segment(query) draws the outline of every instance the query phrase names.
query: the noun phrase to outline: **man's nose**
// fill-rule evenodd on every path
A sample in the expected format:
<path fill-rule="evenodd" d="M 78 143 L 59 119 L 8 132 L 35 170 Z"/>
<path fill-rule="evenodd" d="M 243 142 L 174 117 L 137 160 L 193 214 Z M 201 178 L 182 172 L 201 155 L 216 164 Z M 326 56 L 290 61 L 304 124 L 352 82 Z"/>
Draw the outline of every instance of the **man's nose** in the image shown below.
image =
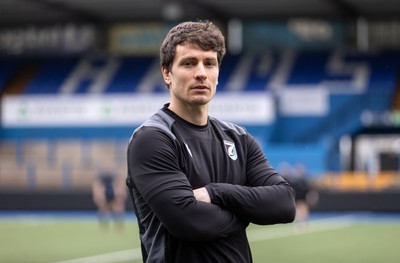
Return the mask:
<path fill-rule="evenodd" d="M 203 80 L 207 78 L 207 77 L 204 65 L 201 63 L 200 62 L 196 68 L 195 77 L 197 79 L 201 79 Z"/>

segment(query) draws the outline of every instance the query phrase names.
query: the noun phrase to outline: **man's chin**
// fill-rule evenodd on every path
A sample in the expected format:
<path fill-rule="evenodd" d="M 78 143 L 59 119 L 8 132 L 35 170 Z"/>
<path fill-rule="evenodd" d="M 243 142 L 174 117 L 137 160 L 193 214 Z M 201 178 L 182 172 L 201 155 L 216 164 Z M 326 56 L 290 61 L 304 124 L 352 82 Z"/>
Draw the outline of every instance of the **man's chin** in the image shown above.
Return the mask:
<path fill-rule="evenodd" d="M 202 106 L 208 104 L 211 100 L 211 98 L 207 97 L 203 97 L 197 96 L 194 98 L 192 98 L 191 103 L 194 105 Z"/>

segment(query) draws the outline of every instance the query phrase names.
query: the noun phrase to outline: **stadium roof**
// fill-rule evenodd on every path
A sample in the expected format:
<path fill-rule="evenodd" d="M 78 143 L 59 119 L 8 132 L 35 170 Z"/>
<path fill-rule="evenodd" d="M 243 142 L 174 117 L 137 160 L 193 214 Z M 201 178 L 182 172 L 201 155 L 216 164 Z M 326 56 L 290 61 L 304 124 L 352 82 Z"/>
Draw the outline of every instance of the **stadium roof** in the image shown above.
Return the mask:
<path fill-rule="evenodd" d="M 90 22 L 104 24 L 116 22 L 194 19 L 215 19 L 226 20 L 230 18 L 249 19 L 277 19 L 298 16 L 352 19 L 360 17 L 369 18 L 400 18 L 400 0 L 273 0 L 193 0 L 189 1 L 181 0 L 0 0 L 0 27 L 18 25 L 65 22 Z"/>

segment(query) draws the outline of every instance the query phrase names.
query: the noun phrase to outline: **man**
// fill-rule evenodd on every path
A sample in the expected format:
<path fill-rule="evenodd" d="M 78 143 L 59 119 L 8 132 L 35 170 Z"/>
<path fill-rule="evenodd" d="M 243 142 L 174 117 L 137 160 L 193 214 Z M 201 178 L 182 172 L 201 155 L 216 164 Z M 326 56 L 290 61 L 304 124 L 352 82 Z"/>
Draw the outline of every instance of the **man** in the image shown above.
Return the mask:
<path fill-rule="evenodd" d="M 171 29 L 160 48 L 161 71 L 170 95 L 170 102 L 161 109 L 134 131 L 128 147 L 128 172 L 127 183 L 133 197 L 133 202 L 139 225 L 143 262 L 253 262 L 245 228 L 251 223 L 266 225 L 293 222 L 295 215 L 294 192 L 290 185 L 270 166 L 255 140 L 243 127 L 208 116 L 209 104 L 215 94 L 221 62 L 225 52 L 224 37 L 216 26 L 209 22 L 184 22 Z"/>
<path fill-rule="evenodd" d="M 111 163 L 104 161 L 101 166 L 99 174 L 95 179 L 92 185 L 92 194 L 93 200 L 96 205 L 98 209 L 98 216 L 101 227 L 106 228 L 109 219 L 113 219 L 119 231 L 123 229 L 123 223 L 125 208 L 126 192 L 126 188 L 124 188 L 124 184 L 120 177 L 116 174 Z"/>

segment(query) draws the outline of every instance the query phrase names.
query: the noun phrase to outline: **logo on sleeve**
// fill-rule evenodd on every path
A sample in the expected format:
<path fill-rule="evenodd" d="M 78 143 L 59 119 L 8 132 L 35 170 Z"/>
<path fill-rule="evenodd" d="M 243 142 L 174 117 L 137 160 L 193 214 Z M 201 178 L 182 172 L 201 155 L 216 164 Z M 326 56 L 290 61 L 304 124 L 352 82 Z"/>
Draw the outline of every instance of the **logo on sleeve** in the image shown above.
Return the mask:
<path fill-rule="evenodd" d="M 232 160 L 236 160 L 237 158 L 237 153 L 235 145 L 233 142 L 226 140 L 224 140 L 224 143 L 225 149 L 228 155 Z"/>

